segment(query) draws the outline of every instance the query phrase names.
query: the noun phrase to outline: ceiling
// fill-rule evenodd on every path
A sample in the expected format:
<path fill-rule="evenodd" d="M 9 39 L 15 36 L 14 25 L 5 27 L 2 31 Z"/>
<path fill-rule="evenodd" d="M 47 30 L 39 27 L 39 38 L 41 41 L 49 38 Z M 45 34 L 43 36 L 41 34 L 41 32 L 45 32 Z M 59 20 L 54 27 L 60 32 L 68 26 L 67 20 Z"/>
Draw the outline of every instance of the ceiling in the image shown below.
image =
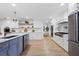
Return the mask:
<path fill-rule="evenodd" d="M 63 5 L 65 6 L 60 6 L 60 3 L 16 3 L 16 7 L 14 7 L 10 4 L 12 3 L 0 3 L 0 17 L 13 17 L 13 13 L 16 9 L 16 15 L 18 19 L 24 18 L 27 17 L 32 17 L 30 18 L 36 21 L 46 22 L 50 21 L 49 18 L 50 16 L 55 17 L 57 17 L 62 14 L 60 13 L 63 12 L 67 10 L 67 4 Z"/>

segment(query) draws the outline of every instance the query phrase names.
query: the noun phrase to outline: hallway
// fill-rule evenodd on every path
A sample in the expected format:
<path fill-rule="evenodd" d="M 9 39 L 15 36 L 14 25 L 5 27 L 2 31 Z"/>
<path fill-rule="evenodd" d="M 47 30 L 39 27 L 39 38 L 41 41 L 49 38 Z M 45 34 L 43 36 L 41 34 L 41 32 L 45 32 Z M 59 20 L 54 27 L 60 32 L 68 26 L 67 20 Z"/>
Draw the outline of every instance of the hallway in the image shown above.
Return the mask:
<path fill-rule="evenodd" d="M 44 37 L 44 39 L 40 40 L 33 40 L 29 42 L 30 46 L 27 50 L 26 48 L 25 51 L 20 55 L 25 56 L 68 56 L 68 55 L 63 49 L 58 46 L 52 41 L 50 39 L 52 38 L 48 37 Z"/>

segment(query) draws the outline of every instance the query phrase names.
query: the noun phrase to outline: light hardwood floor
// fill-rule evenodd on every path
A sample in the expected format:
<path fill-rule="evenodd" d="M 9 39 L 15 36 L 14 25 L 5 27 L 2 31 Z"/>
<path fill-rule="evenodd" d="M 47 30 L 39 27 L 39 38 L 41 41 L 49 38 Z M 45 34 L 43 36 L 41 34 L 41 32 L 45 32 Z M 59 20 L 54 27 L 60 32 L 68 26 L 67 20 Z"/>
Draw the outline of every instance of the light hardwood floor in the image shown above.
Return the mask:
<path fill-rule="evenodd" d="M 20 55 L 23 56 L 68 56 L 68 54 L 61 48 L 57 45 L 56 44 L 56 43 L 52 41 L 50 37 L 45 37 L 41 40 L 35 40 L 29 41 L 29 47 L 25 49 L 25 51 Z"/>

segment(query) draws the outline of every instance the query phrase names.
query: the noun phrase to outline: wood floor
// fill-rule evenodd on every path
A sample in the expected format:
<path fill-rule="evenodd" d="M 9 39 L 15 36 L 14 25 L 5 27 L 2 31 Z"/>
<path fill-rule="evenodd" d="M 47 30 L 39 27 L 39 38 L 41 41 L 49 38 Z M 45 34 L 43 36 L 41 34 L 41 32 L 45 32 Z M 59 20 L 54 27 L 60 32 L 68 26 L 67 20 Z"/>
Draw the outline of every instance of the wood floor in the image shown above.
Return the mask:
<path fill-rule="evenodd" d="M 68 54 L 61 48 L 55 44 L 56 43 L 52 41 L 50 37 L 45 37 L 41 40 L 33 40 L 29 42 L 29 47 L 25 49 L 25 51 L 20 55 L 23 56 L 68 56 Z"/>

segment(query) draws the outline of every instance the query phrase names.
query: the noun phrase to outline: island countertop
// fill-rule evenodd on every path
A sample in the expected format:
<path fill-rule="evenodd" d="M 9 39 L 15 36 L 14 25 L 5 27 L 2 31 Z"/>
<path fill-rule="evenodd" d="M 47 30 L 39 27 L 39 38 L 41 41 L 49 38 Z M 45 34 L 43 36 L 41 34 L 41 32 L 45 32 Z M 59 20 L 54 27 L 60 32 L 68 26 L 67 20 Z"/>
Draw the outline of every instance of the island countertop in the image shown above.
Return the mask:
<path fill-rule="evenodd" d="M 12 33 L 7 35 L 6 38 L 8 36 L 17 35 L 15 37 L 3 39 L 4 38 L 1 38 L 5 36 L 1 36 L 0 39 L 0 43 L 2 43 L 13 39 L 24 35 L 29 34 L 29 32 L 19 32 L 17 33 Z"/>

